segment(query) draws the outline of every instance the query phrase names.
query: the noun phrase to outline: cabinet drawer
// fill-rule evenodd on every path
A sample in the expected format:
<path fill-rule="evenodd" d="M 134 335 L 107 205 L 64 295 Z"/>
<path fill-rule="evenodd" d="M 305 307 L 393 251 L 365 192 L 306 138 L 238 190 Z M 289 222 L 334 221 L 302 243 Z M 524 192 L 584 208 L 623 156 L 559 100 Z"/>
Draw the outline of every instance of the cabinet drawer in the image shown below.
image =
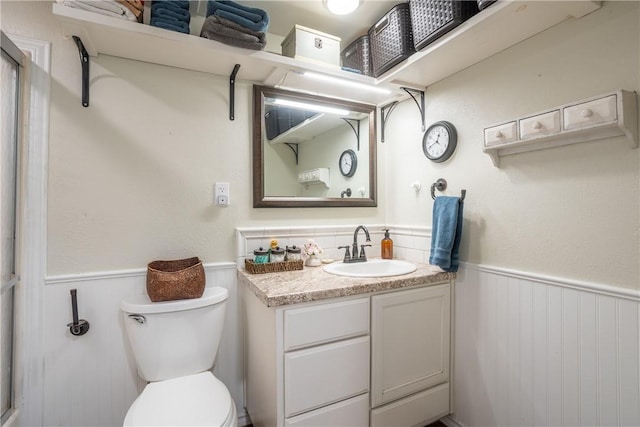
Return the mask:
<path fill-rule="evenodd" d="M 361 298 L 359 299 L 286 310 L 284 314 L 284 350 L 288 351 L 293 349 L 320 344 L 360 335 L 367 335 L 369 331 L 369 298 Z"/>
<path fill-rule="evenodd" d="M 617 121 L 617 95 L 612 95 L 606 97 L 564 108 L 564 126 L 565 130 L 569 130 L 589 127 L 593 125 Z"/>
<path fill-rule="evenodd" d="M 369 427 L 369 397 L 367 393 L 359 396 L 295 417 L 286 419 L 285 426 L 323 427 L 330 426 Z"/>
<path fill-rule="evenodd" d="M 366 336 L 287 353 L 284 358 L 284 383 L 285 417 L 289 417 L 367 392 L 369 388 L 369 337 Z"/>
<path fill-rule="evenodd" d="M 517 140 L 517 130 L 516 121 L 488 128 L 485 129 L 485 146 L 488 147 L 502 144 L 515 141 Z"/>
<path fill-rule="evenodd" d="M 426 425 L 448 414 L 449 412 L 449 384 L 447 383 L 438 386 L 372 410 L 371 413 L 371 427 L 381 427 Z"/>
<path fill-rule="evenodd" d="M 556 110 L 524 119 L 519 120 L 520 138 L 523 139 L 529 139 L 548 135 L 557 133 L 561 131 L 560 116 L 560 110 Z"/>

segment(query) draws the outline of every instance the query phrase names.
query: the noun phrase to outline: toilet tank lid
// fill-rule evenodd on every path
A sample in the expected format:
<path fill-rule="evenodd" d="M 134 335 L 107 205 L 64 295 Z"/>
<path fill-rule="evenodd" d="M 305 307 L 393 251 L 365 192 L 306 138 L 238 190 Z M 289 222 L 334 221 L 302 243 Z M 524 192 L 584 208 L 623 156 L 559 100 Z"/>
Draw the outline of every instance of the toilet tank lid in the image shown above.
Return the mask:
<path fill-rule="evenodd" d="M 187 310 L 208 306 L 225 301 L 228 297 L 228 290 L 221 287 L 206 287 L 203 294 L 200 298 L 158 302 L 152 302 L 146 293 L 127 297 L 122 300 L 120 306 L 121 310 L 127 313 L 138 313 L 142 314 L 163 313 Z"/>

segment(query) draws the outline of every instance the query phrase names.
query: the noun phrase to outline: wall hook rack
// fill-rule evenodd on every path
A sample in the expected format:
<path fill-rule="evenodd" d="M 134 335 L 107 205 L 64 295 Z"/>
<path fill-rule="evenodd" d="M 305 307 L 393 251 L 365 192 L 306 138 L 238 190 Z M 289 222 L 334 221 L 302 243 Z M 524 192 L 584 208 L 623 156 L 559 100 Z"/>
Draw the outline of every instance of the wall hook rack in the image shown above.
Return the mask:
<path fill-rule="evenodd" d="M 82 69 L 82 105 L 87 108 L 89 105 L 89 56 L 82 41 L 79 37 L 74 35 L 72 38 L 77 45 L 80 57 Z"/>
<path fill-rule="evenodd" d="M 425 124 L 424 91 L 407 87 L 401 87 L 402 90 L 409 94 L 415 103 L 419 110 L 421 118 L 421 129 L 423 133 L 425 130 Z M 399 101 L 394 101 L 381 107 L 381 142 L 384 143 L 385 139 L 385 130 L 386 124 L 390 115 L 397 105 Z M 419 95 L 420 101 L 415 97 Z"/>
<path fill-rule="evenodd" d="M 435 194 L 435 190 L 442 192 L 442 191 L 446 190 L 447 186 L 447 182 L 444 178 L 439 178 L 438 180 L 431 185 L 431 196 L 434 201 L 436 197 Z M 461 192 L 460 202 L 463 202 L 466 196 L 466 189 L 462 189 Z"/>
<path fill-rule="evenodd" d="M 229 87 L 230 92 L 229 99 L 229 103 L 230 103 L 229 107 L 230 109 L 229 118 L 232 122 L 235 118 L 234 114 L 235 106 L 235 84 L 236 76 L 240 68 L 240 64 L 235 64 L 235 65 L 230 76 Z"/>
<path fill-rule="evenodd" d="M 360 146 L 360 120 L 358 119 L 346 118 L 342 118 L 352 129 L 354 132 L 356 136 L 357 144 L 357 149 L 359 152 Z"/>

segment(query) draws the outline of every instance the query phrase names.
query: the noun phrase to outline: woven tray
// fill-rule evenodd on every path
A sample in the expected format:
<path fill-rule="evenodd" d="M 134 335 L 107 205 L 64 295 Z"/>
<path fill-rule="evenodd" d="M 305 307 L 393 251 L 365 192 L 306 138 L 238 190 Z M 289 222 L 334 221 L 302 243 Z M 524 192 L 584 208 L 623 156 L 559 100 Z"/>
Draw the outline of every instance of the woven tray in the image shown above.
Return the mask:
<path fill-rule="evenodd" d="M 250 260 L 245 258 L 245 266 L 246 270 L 253 274 L 259 274 L 277 272 L 281 272 L 299 270 L 303 270 L 303 261 L 301 260 L 278 262 L 274 262 L 257 264 Z"/>

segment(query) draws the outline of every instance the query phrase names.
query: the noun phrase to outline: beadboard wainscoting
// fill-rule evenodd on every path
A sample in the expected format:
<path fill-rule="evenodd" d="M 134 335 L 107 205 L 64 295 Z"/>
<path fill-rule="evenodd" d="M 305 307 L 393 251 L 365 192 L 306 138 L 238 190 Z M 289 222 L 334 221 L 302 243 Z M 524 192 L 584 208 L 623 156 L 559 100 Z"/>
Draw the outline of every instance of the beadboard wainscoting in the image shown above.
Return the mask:
<path fill-rule="evenodd" d="M 146 269 L 48 277 L 45 285 L 44 344 L 44 405 L 43 426 L 113 426 L 122 425 L 126 411 L 145 385 L 137 374 L 135 363 L 125 334 L 123 317 L 120 308 L 120 301 L 128 295 L 144 293 L 146 284 Z M 224 332 L 213 372 L 227 386 L 236 403 L 240 418 L 244 417 L 242 324 L 238 304 L 235 262 L 205 264 L 207 286 L 221 286 L 229 290 Z M 70 289 L 77 289 L 79 318 L 89 321 L 90 329 L 86 335 L 77 337 L 70 334 L 67 324 L 72 320 Z"/>
<path fill-rule="evenodd" d="M 454 372 L 455 420 L 462 426 L 640 426 L 640 318 L 639 313 L 640 291 L 579 282 L 483 266 L 463 264 L 456 280 L 455 302 L 455 345 Z"/>

